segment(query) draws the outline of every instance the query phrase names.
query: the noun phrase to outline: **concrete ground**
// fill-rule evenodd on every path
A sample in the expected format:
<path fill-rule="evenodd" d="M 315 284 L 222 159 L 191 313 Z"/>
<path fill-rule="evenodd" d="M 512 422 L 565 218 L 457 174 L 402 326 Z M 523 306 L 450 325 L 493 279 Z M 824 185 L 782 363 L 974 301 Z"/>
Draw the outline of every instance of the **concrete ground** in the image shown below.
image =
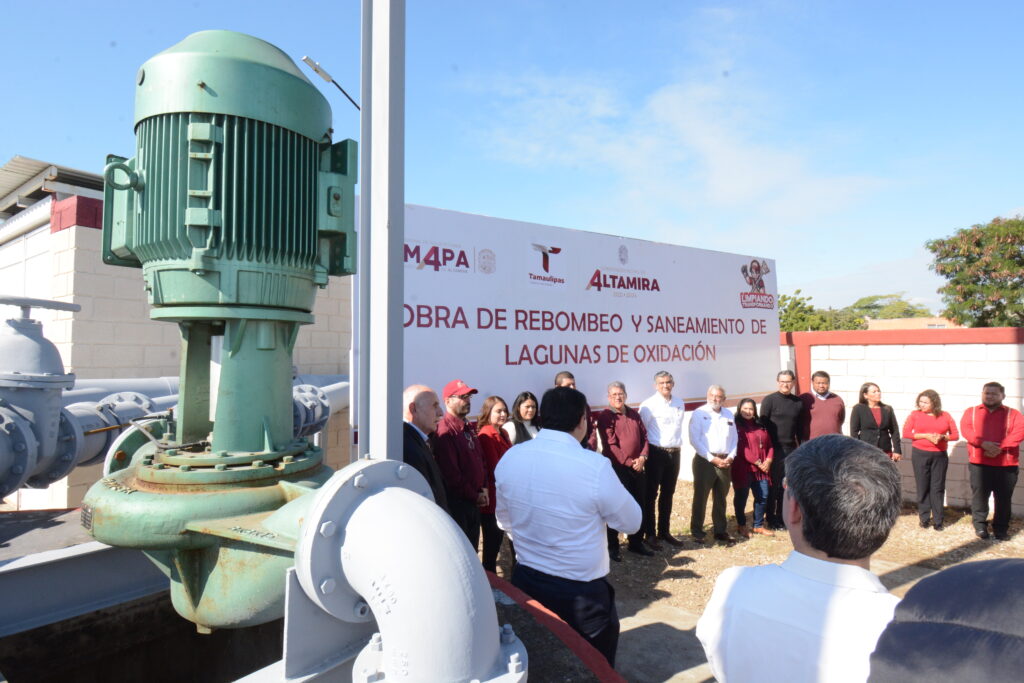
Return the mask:
<path fill-rule="evenodd" d="M 714 680 L 695 631 L 696 625 L 700 615 L 657 601 L 650 603 L 643 601 L 619 601 L 618 606 L 621 622 L 621 633 L 616 659 L 616 668 L 630 683 L 701 683 Z M 933 572 L 918 566 L 875 560 L 872 564 L 872 569 L 891 592 L 901 597 L 919 580 Z"/>

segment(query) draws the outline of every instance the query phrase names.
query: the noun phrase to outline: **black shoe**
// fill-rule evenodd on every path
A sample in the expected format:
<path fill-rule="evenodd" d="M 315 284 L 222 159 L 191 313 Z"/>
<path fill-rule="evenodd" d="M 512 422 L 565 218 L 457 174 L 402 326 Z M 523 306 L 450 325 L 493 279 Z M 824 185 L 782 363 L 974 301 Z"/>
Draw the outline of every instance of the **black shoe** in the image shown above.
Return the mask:
<path fill-rule="evenodd" d="M 670 534 L 667 533 L 663 534 L 659 534 L 658 538 L 672 546 L 677 547 L 683 547 L 685 544 Z"/>
<path fill-rule="evenodd" d="M 696 542 L 703 543 L 705 540 L 706 536 L 705 532 L 701 531 L 702 532 L 696 532 L 692 533 L 692 537 Z"/>
<path fill-rule="evenodd" d="M 975 530 L 976 535 L 979 539 L 986 540 L 990 538 L 990 534 L 986 529 Z"/>
<path fill-rule="evenodd" d="M 933 527 L 935 531 L 942 531 L 944 530 L 944 526 L 941 522 L 936 524 Z"/>
<path fill-rule="evenodd" d="M 1005 541 L 1009 540 L 1009 536 L 1007 532 L 995 532 L 994 535 L 995 540 L 1000 541 Z"/>
<path fill-rule="evenodd" d="M 921 528 L 927 528 L 931 525 L 930 521 L 927 520 L 922 518 L 919 523 Z"/>
<path fill-rule="evenodd" d="M 654 552 L 641 544 L 635 545 L 628 545 L 627 550 L 633 553 L 638 554 L 644 556 L 653 556 Z"/>
<path fill-rule="evenodd" d="M 617 562 L 622 562 L 622 557 L 621 553 L 618 549 L 614 549 L 609 551 L 609 556 L 610 560 Z"/>
<path fill-rule="evenodd" d="M 645 540 L 645 542 L 649 548 L 655 551 L 659 551 L 663 549 L 663 547 L 656 537 L 652 536 L 648 536 Z"/>
<path fill-rule="evenodd" d="M 735 543 L 735 538 L 728 534 L 729 533 L 714 533 L 714 540 L 722 541 L 728 543 Z"/>

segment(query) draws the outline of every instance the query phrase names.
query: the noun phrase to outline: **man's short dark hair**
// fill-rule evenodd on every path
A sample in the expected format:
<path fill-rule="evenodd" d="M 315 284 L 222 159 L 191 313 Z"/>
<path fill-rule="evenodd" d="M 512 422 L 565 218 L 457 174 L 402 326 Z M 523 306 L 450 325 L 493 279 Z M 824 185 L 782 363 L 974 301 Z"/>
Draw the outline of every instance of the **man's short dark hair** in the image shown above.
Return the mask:
<path fill-rule="evenodd" d="M 997 389 L 1005 396 L 1006 392 L 1004 386 L 998 382 L 994 381 L 987 383 L 983 385 L 983 390 L 989 388 L 993 388 Z"/>
<path fill-rule="evenodd" d="M 554 387 L 546 391 L 542 398 L 540 413 L 543 417 L 543 428 L 569 433 L 578 426 L 587 409 L 587 399 L 583 393 L 569 387 Z"/>
<path fill-rule="evenodd" d="M 778 372 L 776 378 L 778 382 L 783 376 L 788 376 L 791 380 L 795 380 L 795 375 L 793 371 L 788 369 L 785 369 Z"/>
<path fill-rule="evenodd" d="M 559 387 L 562 381 L 567 379 L 575 382 L 575 378 L 572 372 L 566 371 L 560 371 L 555 375 L 554 382 L 554 386 Z"/>
<path fill-rule="evenodd" d="M 812 373 L 812 380 L 819 377 L 822 377 L 829 381 L 830 381 L 830 375 L 824 371 L 820 370 Z"/>
<path fill-rule="evenodd" d="M 832 433 L 810 440 L 786 457 L 784 465 L 788 495 L 796 499 L 803 515 L 802 528 L 803 536 L 811 546 L 833 558 L 855 560 L 869 557 L 885 542 L 899 514 L 901 502 L 900 476 L 896 466 L 880 449 L 853 438 Z"/>

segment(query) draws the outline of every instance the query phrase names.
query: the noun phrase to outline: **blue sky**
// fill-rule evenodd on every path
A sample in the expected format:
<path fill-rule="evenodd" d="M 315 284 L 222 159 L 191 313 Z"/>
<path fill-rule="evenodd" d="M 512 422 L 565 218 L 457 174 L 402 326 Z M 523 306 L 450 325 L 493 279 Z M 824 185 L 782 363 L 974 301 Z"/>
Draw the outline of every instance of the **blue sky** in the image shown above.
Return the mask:
<path fill-rule="evenodd" d="M 1024 158 L 1019 32 L 1024 4 L 1009 2 L 605 2 L 470 2 L 409 0 L 407 23 L 407 201 L 430 206 L 774 258 L 782 293 L 800 288 L 820 305 L 843 306 L 863 295 L 902 291 L 935 309 L 940 304 L 924 241 L 979 222 L 1024 211 L 1019 159 Z M 297 59 L 307 54 L 320 61 L 351 94 L 359 91 L 359 2 L 292 2 L 74 3 L 56 0 L 44 12 L 23 16 L 5 30 L 0 50 L 6 88 L 0 108 L 0 164 L 16 154 L 99 172 L 106 153 L 133 154 L 133 78 L 140 63 L 196 30 L 222 28 L 250 33 L 277 45 Z M 339 136 L 358 138 L 358 115 L 341 95 L 326 89 Z"/>

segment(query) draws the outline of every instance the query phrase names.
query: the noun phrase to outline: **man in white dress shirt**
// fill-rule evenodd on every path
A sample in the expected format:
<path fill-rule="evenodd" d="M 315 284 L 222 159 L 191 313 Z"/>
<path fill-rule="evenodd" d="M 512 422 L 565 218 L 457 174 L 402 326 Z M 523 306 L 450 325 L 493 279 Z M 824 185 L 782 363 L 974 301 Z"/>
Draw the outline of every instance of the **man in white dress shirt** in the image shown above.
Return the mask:
<path fill-rule="evenodd" d="M 655 393 L 640 404 L 639 413 L 647 431 L 649 450 L 645 466 L 646 478 L 646 493 L 642 528 L 649 546 L 655 550 L 662 549 L 659 539 L 673 546 L 680 547 L 684 544 L 671 535 L 670 524 L 673 498 L 679 473 L 685 409 L 683 402 L 672 394 L 675 379 L 669 372 L 662 370 L 654 375 Z"/>
<path fill-rule="evenodd" d="M 871 555 L 884 543 L 900 512 L 900 477 L 896 465 L 877 448 L 843 435 L 825 435 L 804 444 L 786 458 L 783 517 L 795 551 L 780 565 L 730 568 L 721 574 L 696 630 L 717 681 L 865 681 L 869 673 L 869 659 L 898 602 L 869 569 Z"/>
<path fill-rule="evenodd" d="M 704 524 L 708 495 L 712 493 L 712 520 L 715 539 L 730 543 L 734 540 L 727 532 L 726 501 L 731 483 L 731 466 L 736 454 L 737 434 L 733 414 L 723 406 L 726 398 L 725 390 L 721 386 L 713 385 L 707 391 L 707 403 L 693 412 L 689 427 L 689 440 L 695 451 L 693 460 L 694 492 L 691 514 L 691 533 L 694 539 L 702 543 L 705 539 Z"/>
<path fill-rule="evenodd" d="M 542 398 L 543 427 L 536 438 L 508 449 L 496 468 L 496 514 L 498 526 L 506 531 L 516 548 L 517 560 L 511 583 L 551 609 L 593 645 L 613 666 L 620 628 L 612 588 L 605 578 L 609 571 L 609 558 L 606 548 L 606 526 L 628 534 L 640 529 L 642 510 L 616 476 L 608 459 L 579 445 L 587 429 L 585 395 L 567 386 L 549 389 Z"/>

